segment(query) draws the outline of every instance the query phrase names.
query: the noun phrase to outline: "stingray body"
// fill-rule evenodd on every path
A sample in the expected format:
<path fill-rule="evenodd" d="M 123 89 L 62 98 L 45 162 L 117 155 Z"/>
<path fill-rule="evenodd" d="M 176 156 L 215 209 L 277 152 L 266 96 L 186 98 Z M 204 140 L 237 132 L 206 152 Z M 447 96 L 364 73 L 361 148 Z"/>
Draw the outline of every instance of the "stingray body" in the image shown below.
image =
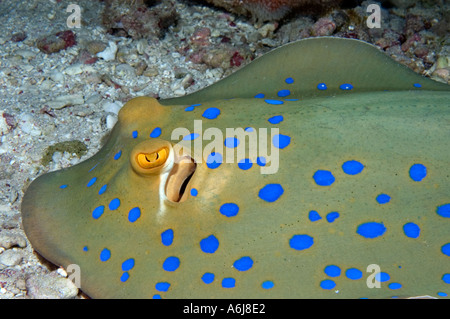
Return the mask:
<path fill-rule="evenodd" d="M 427 295 L 445 298 L 450 292 L 450 91 L 448 86 L 422 77 L 393 61 L 375 48 L 361 41 L 331 38 L 301 40 L 275 50 L 214 85 L 185 97 L 159 101 L 145 97 L 134 98 L 124 106 L 106 144 L 95 156 L 75 166 L 40 176 L 29 186 L 22 203 L 23 226 L 34 248 L 53 263 L 64 266 L 76 264 L 80 267 L 81 289 L 90 296 L 98 298 L 367 298 Z"/>

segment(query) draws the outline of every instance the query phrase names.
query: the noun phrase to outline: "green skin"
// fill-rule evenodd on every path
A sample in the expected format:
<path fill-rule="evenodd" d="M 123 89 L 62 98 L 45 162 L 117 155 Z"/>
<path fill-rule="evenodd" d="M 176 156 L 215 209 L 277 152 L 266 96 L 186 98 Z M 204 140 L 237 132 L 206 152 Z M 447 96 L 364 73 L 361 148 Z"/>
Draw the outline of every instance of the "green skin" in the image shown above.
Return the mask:
<path fill-rule="evenodd" d="M 437 207 L 450 202 L 450 137 L 449 86 L 422 77 L 396 63 L 375 48 L 361 41 L 331 38 L 316 38 L 290 44 L 261 57 L 228 78 L 186 97 L 157 102 L 149 98 L 136 98 L 124 106 L 106 144 L 95 156 L 73 167 L 39 176 L 29 187 L 21 204 L 24 229 L 33 246 L 43 256 L 57 265 L 78 264 L 81 270 L 81 289 L 93 298 L 152 298 L 155 294 L 165 298 L 345 298 L 435 295 L 439 292 L 450 293 L 449 286 L 441 278 L 450 268 L 450 258 L 441 252 L 441 247 L 449 242 L 449 219 L 436 214 Z M 280 133 L 291 137 L 290 145 L 279 151 L 279 168 L 276 174 L 261 174 L 258 164 L 243 172 L 235 163 L 224 163 L 217 169 L 209 169 L 205 162 L 199 162 L 180 203 L 174 203 L 164 197 L 163 172 L 142 176 L 132 168 L 132 149 L 149 151 L 165 141 L 175 144 L 171 137 L 173 129 L 184 127 L 193 132 L 195 119 L 203 119 L 203 130 L 212 127 L 221 129 L 241 127 L 279 128 Z M 378 238 L 364 238 L 356 233 L 357 226 L 367 222 L 383 222 L 387 231 Z M 390 275 L 390 281 L 380 283 L 381 288 L 368 288 L 365 281 L 372 273 L 365 270 L 374 263 Z M 270 183 L 280 183 L 285 191 L 276 202 L 267 202 L 258 197 L 259 189 Z M 259 92 L 278 99 L 276 92 L 287 87 L 291 90 L 290 98 L 301 99 L 272 106 L 254 97 Z M 314 243 L 309 249 L 297 250 L 290 247 L 289 240 L 299 233 L 314 237 Z M 330 186 L 319 186 L 312 180 L 316 170 L 330 170 L 337 180 Z M 364 163 L 364 170 L 358 175 L 346 175 L 340 166 L 349 159 Z M 198 242 L 212 234 L 219 239 L 219 248 L 213 253 L 204 253 Z M 427 176 L 420 182 L 412 181 L 408 169 L 416 162 L 427 166 Z M 136 263 L 127 282 L 120 282 L 122 261 L 133 257 Z M 419 225 L 422 232 L 418 238 L 406 237 L 401 227 L 409 221 Z M 230 201 L 239 205 L 239 214 L 227 218 L 219 212 L 221 205 Z M 251 269 L 243 271 L 233 268 L 233 262 L 244 256 L 250 256 L 254 263 Z M 174 271 L 165 271 L 162 266 L 168 256 L 178 256 L 181 265 Z M 214 120 L 202 118 L 203 111 L 211 106 L 220 108 L 221 114 Z M 323 273 L 326 265 L 338 265 L 342 271 L 341 276 L 332 278 Z M 175 233 L 171 246 L 161 244 L 161 233 L 170 228 Z M 351 280 L 344 275 L 347 268 L 357 268 L 364 273 L 360 280 Z M 127 218 L 130 208 L 141 207 L 141 217 L 132 224 Z M 392 201 L 381 206 L 375 199 L 379 193 L 389 194 Z M 221 283 L 226 276 L 236 279 L 235 288 L 222 288 Z M 92 210 L 100 205 L 105 205 L 105 213 L 98 219 L 92 218 Z M 206 272 L 215 273 L 215 282 L 206 285 L 200 278 Z M 110 211 L 107 204 L 117 196 L 122 202 L 118 210 Z M 98 256 L 105 246 L 111 251 L 111 258 L 103 263 Z M 154 289 L 157 282 L 170 282 L 170 288 L 165 293 Z M 337 286 L 329 290 L 319 287 L 324 279 L 332 279 Z M 331 211 L 339 211 L 340 217 L 330 224 L 324 217 Z M 322 220 L 311 222 L 307 217 L 311 209 L 320 213 Z M 153 139 L 148 136 L 155 126 L 162 127 L 162 135 Z M 285 119 L 274 126 L 266 119 L 281 114 Z M 353 83 L 354 90 L 344 91 L 337 89 L 341 83 Z M 263 289 L 260 284 L 268 279 L 274 282 L 273 289 Z M 184 112 L 185 105 L 203 103 L 191 112 Z M 388 283 L 402 283 L 401 290 L 388 289 Z M 318 91 L 316 85 L 327 82 L 328 90 Z M 99 178 L 93 186 L 85 187 L 92 177 Z M 98 196 L 98 190 L 107 183 L 107 192 Z M 295 83 L 288 85 L 283 80 L 293 76 Z M 189 195 L 192 188 L 199 190 L 196 197 Z M 112 159 L 120 149 L 122 154 L 119 160 Z M 139 132 L 139 138 L 131 138 L 134 130 Z M 414 88 L 413 83 L 421 83 L 421 89 Z M 58 188 L 64 184 L 70 185 L 65 189 Z"/>

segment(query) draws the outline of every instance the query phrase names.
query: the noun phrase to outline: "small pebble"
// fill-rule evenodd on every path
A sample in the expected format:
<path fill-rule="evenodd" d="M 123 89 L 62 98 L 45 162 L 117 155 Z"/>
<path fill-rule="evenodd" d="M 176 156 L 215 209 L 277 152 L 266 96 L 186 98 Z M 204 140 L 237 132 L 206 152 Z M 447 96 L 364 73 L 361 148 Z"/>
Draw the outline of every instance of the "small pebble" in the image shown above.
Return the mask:
<path fill-rule="evenodd" d="M 107 112 L 112 113 L 117 115 L 119 112 L 121 108 L 121 106 L 114 102 L 110 102 L 108 101 L 104 103 L 103 108 L 105 112 Z"/>
<path fill-rule="evenodd" d="M 25 238 L 21 235 L 3 231 L 3 232 L 0 233 L 0 247 L 4 247 L 5 249 L 9 249 L 16 246 L 21 247 L 21 248 L 26 247 L 27 243 Z"/>
<path fill-rule="evenodd" d="M 97 52 L 97 57 L 99 57 L 105 60 L 106 61 L 111 61 L 115 59 L 118 48 L 115 42 L 111 41 L 109 41 L 109 45 L 105 50 L 98 53 Z"/>
<path fill-rule="evenodd" d="M 67 106 L 72 105 L 80 105 L 85 103 L 84 98 L 82 95 L 78 94 L 74 94 L 72 95 L 65 95 L 57 97 L 53 100 L 46 103 L 48 106 L 54 109 L 61 109 Z"/>
<path fill-rule="evenodd" d="M 12 250 L 7 250 L 3 252 L 0 256 L 0 263 L 8 267 L 17 265 L 22 261 L 23 257 L 22 253 L 18 251 L 14 250 L 10 249 Z"/>
<path fill-rule="evenodd" d="M 26 281 L 27 295 L 34 299 L 72 299 L 76 297 L 78 293 L 78 289 L 72 281 L 66 278 L 62 277 L 56 273 L 52 273 L 44 275 L 34 275 L 29 277 Z"/>

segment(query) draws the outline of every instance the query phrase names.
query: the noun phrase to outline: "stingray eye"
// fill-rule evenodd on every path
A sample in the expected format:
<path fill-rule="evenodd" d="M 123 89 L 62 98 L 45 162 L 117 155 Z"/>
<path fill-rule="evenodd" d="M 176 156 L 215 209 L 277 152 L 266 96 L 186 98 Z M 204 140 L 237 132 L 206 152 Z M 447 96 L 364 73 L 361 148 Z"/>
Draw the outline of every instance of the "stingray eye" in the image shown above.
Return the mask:
<path fill-rule="evenodd" d="M 144 169 L 149 169 L 158 167 L 163 165 L 166 161 L 168 157 L 169 151 L 167 148 L 163 148 L 153 153 L 141 153 L 137 154 L 136 159 L 139 166 Z"/>

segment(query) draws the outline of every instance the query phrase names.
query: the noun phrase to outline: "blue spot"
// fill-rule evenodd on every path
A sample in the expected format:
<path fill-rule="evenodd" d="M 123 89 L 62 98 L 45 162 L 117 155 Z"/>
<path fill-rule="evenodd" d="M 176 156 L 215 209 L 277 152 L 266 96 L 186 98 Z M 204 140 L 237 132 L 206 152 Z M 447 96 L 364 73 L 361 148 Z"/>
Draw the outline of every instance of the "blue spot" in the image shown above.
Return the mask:
<path fill-rule="evenodd" d="M 356 232 L 360 235 L 366 238 L 375 238 L 380 236 L 383 235 L 386 230 L 386 228 L 383 223 L 371 222 L 370 222 L 359 225 Z"/>
<path fill-rule="evenodd" d="M 120 278 L 121 283 L 122 282 L 126 282 L 129 278 L 129 273 L 125 272 L 125 274 L 124 272 Z"/>
<path fill-rule="evenodd" d="M 294 83 L 294 79 L 291 77 L 289 77 L 285 79 L 285 83 L 290 84 Z"/>
<path fill-rule="evenodd" d="M 324 83 L 320 83 L 317 85 L 317 89 L 322 90 L 327 90 L 327 85 Z"/>
<path fill-rule="evenodd" d="M 389 195 L 385 194 L 379 194 L 376 198 L 377 202 L 380 204 L 385 204 L 389 202 L 390 202 L 391 197 Z"/>
<path fill-rule="evenodd" d="M 446 218 L 450 218 L 450 202 L 449 204 L 445 204 L 437 207 L 437 214 L 441 216 Z"/>
<path fill-rule="evenodd" d="M 314 243 L 314 238 L 308 235 L 303 234 L 301 235 L 295 235 L 290 239 L 289 243 L 290 247 L 296 250 L 300 250 L 309 249 Z"/>
<path fill-rule="evenodd" d="M 290 90 L 284 89 L 282 90 L 281 90 L 276 94 L 280 97 L 285 97 L 290 95 L 291 94 Z"/>
<path fill-rule="evenodd" d="M 134 267 L 135 263 L 134 259 L 132 258 L 125 260 L 122 264 L 122 271 L 128 271 L 132 269 Z"/>
<path fill-rule="evenodd" d="M 269 104 L 274 105 L 279 105 L 284 104 L 284 102 L 280 100 L 269 99 L 265 99 L 264 101 Z"/>
<path fill-rule="evenodd" d="M 97 180 L 97 177 L 94 177 L 88 182 L 87 187 L 91 187 Z"/>
<path fill-rule="evenodd" d="M 285 99 L 285 101 L 297 101 L 300 99 Z"/>
<path fill-rule="evenodd" d="M 88 172 L 90 172 L 95 169 L 98 165 L 98 163 L 94 165 Z"/>
<path fill-rule="evenodd" d="M 99 195 L 103 194 L 106 190 L 107 188 L 107 184 L 106 184 L 104 185 L 100 188 L 100 189 L 98 193 Z"/>
<path fill-rule="evenodd" d="M 247 132 L 252 132 L 255 130 L 251 127 L 246 127 L 245 130 Z"/>
<path fill-rule="evenodd" d="M 132 223 L 134 223 L 141 215 L 141 211 L 139 207 L 133 207 L 129 212 L 128 216 L 128 220 Z"/>
<path fill-rule="evenodd" d="M 388 273 L 382 272 L 380 272 L 375 275 L 375 277 L 376 281 L 381 282 L 385 282 L 390 280 L 390 275 Z"/>
<path fill-rule="evenodd" d="M 410 174 L 411 179 L 417 182 L 421 181 L 425 178 L 427 174 L 427 170 L 425 166 L 422 164 L 415 164 L 413 165 L 412 165 L 409 171 L 409 176 Z"/>
<path fill-rule="evenodd" d="M 284 192 L 284 190 L 280 184 L 267 184 L 260 190 L 258 196 L 262 199 L 268 202 L 273 202 L 279 199 L 280 197 Z"/>
<path fill-rule="evenodd" d="M 66 184 L 62 185 L 58 188 L 63 189 L 64 189 L 68 187 L 68 186 L 69 185 Z"/>
<path fill-rule="evenodd" d="M 323 289 L 328 290 L 333 289 L 336 285 L 334 281 L 333 280 L 325 279 L 327 280 L 323 280 L 320 284 L 320 287 Z"/>
<path fill-rule="evenodd" d="M 102 216 L 102 215 L 104 212 L 104 206 L 102 205 L 103 206 L 99 206 L 94 209 L 92 213 L 92 217 L 95 219 L 97 219 Z"/>
<path fill-rule="evenodd" d="M 132 136 L 135 140 L 138 136 L 138 130 L 137 132 L 136 130 L 132 132 Z"/>
<path fill-rule="evenodd" d="M 206 284 L 209 284 L 213 282 L 215 277 L 216 276 L 212 273 L 206 273 L 201 277 L 202 281 Z"/>
<path fill-rule="evenodd" d="M 343 90 L 352 90 L 353 88 L 354 87 L 350 84 L 347 83 L 340 85 L 340 89 Z"/>
<path fill-rule="evenodd" d="M 251 168 L 253 164 L 250 159 L 246 158 L 247 159 L 243 159 L 239 161 L 238 166 L 239 168 L 243 170 L 247 170 Z"/>
<path fill-rule="evenodd" d="M 86 246 L 84 246 L 83 249 L 83 251 L 87 252 L 88 251 L 88 247 Z"/>
<path fill-rule="evenodd" d="M 323 170 L 319 170 L 314 173 L 313 178 L 316 184 L 320 186 L 329 186 L 333 184 L 335 180 L 335 179 L 331 172 L 329 171 Z"/>
<path fill-rule="evenodd" d="M 107 248 L 105 248 L 101 251 L 100 255 L 100 259 L 103 263 L 104 262 L 110 259 L 111 255 L 110 249 L 109 251 Z"/>
<path fill-rule="evenodd" d="M 389 289 L 395 290 L 398 289 L 399 289 L 403 286 L 399 283 L 391 283 L 388 285 Z"/>
<path fill-rule="evenodd" d="M 437 295 L 441 297 L 446 297 L 447 295 L 447 293 L 442 292 L 438 292 Z"/>
<path fill-rule="evenodd" d="M 414 83 L 413 86 L 417 88 L 421 88 L 423 86 L 419 83 Z"/>
<path fill-rule="evenodd" d="M 197 106 L 199 106 L 202 104 L 195 104 L 191 105 L 185 108 L 185 111 L 189 112 L 195 110 L 193 109 Z"/>
<path fill-rule="evenodd" d="M 274 285 L 273 281 L 267 280 L 269 281 L 264 281 L 261 285 L 263 289 L 270 289 L 274 287 Z"/>
<path fill-rule="evenodd" d="M 235 268 L 240 271 L 246 271 L 250 269 L 253 265 L 253 261 L 250 257 L 246 256 L 235 261 L 233 265 L 234 267 Z"/>
<path fill-rule="evenodd" d="M 442 253 L 445 255 L 450 256 L 450 243 L 446 243 L 448 244 L 443 245 L 441 248 Z"/>
<path fill-rule="evenodd" d="M 291 137 L 286 135 L 280 134 L 276 134 L 278 135 L 274 135 L 273 140 L 273 145 L 278 148 L 283 149 L 289 145 L 291 140 Z"/>
<path fill-rule="evenodd" d="M 155 285 L 155 289 L 158 291 L 164 292 L 168 291 L 168 290 L 170 287 L 170 283 L 166 282 L 160 282 Z"/>
<path fill-rule="evenodd" d="M 344 172 L 345 173 L 349 175 L 354 175 L 358 174 L 364 169 L 364 165 L 363 164 L 359 162 L 354 160 L 351 160 L 344 163 L 343 162 L 342 168 Z"/>
<path fill-rule="evenodd" d="M 442 279 L 446 284 L 450 284 L 450 273 L 446 273 L 448 274 L 444 274 L 442 277 Z"/>
<path fill-rule="evenodd" d="M 196 197 L 198 194 L 198 190 L 194 188 L 192 188 L 190 192 L 191 194 L 191 196 Z"/>
<path fill-rule="evenodd" d="M 172 256 L 166 259 L 163 264 L 163 269 L 170 272 L 174 271 L 179 268 L 180 262 L 179 258 Z"/>
<path fill-rule="evenodd" d="M 161 238 L 162 244 L 166 246 L 170 246 L 173 242 L 174 237 L 174 233 L 172 229 L 168 229 L 161 233 Z"/>
<path fill-rule="evenodd" d="M 274 116 L 268 119 L 268 121 L 272 124 L 277 124 L 283 121 L 284 119 L 282 115 L 276 115 L 278 116 Z"/>
<path fill-rule="evenodd" d="M 263 157 L 261 156 L 257 158 L 257 164 L 260 166 L 265 166 L 266 164 L 266 159 Z"/>
<path fill-rule="evenodd" d="M 114 160 L 118 160 L 121 156 L 122 155 L 122 151 L 120 149 L 114 156 Z"/>
<path fill-rule="evenodd" d="M 207 167 L 211 169 L 215 169 L 219 167 L 222 163 L 223 159 L 221 154 L 220 153 L 212 152 L 208 157 L 206 163 Z"/>
<path fill-rule="evenodd" d="M 234 148 L 238 146 L 240 142 L 236 137 L 227 137 L 224 142 L 224 145 L 229 148 Z"/>
<path fill-rule="evenodd" d="M 110 210 L 114 210 L 118 208 L 120 205 L 120 200 L 117 198 L 116 198 L 112 200 L 111 201 L 109 204 L 109 208 Z"/>
<path fill-rule="evenodd" d="M 232 217 L 237 215 L 239 211 L 239 207 L 237 204 L 233 203 L 224 203 L 220 208 L 220 213 L 228 217 Z"/>
<path fill-rule="evenodd" d="M 213 119 L 217 118 L 220 114 L 221 113 L 219 109 L 214 107 L 212 107 L 207 109 L 206 109 L 202 115 L 205 118 L 209 119 Z"/>
<path fill-rule="evenodd" d="M 341 271 L 340 267 L 339 267 L 335 265 L 327 265 L 324 270 L 325 274 L 326 274 L 331 277 L 339 277 L 341 275 Z"/>
<path fill-rule="evenodd" d="M 339 219 L 340 214 L 337 212 L 332 212 L 328 214 L 327 214 L 326 218 L 329 223 L 330 223 L 334 222 L 338 217 Z"/>
<path fill-rule="evenodd" d="M 256 98 L 263 98 L 266 96 L 262 93 L 260 93 L 254 96 Z"/>
<path fill-rule="evenodd" d="M 153 130 L 150 135 L 150 137 L 155 138 L 159 137 L 160 136 L 162 132 L 161 128 L 157 127 L 154 129 Z"/>
<path fill-rule="evenodd" d="M 222 287 L 225 288 L 234 288 L 235 286 L 235 279 L 230 277 L 228 278 L 224 278 L 222 281 Z"/>
<path fill-rule="evenodd" d="M 199 137 L 199 134 L 197 133 L 192 133 L 183 137 L 183 140 L 193 140 Z"/>
<path fill-rule="evenodd" d="M 217 238 L 213 235 L 211 235 L 205 238 L 200 241 L 200 246 L 201 250 L 205 253 L 213 253 L 217 250 L 219 246 L 219 242 Z"/>
<path fill-rule="evenodd" d="M 322 219 L 322 218 L 318 213 L 318 212 L 313 210 L 309 212 L 309 216 L 308 216 L 311 222 L 312 222 Z"/>
<path fill-rule="evenodd" d="M 403 226 L 403 230 L 406 236 L 412 238 L 418 238 L 420 234 L 420 227 L 416 224 L 412 223 L 408 223 Z"/>
<path fill-rule="evenodd" d="M 161 299 L 161 295 L 157 294 L 153 295 L 152 299 Z"/>
<path fill-rule="evenodd" d="M 351 279 L 352 280 L 356 280 L 361 279 L 363 274 L 362 273 L 359 269 L 353 268 L 349 268 L 351 269 L 347 269 L 345 274 L 347 278 Z"/>

